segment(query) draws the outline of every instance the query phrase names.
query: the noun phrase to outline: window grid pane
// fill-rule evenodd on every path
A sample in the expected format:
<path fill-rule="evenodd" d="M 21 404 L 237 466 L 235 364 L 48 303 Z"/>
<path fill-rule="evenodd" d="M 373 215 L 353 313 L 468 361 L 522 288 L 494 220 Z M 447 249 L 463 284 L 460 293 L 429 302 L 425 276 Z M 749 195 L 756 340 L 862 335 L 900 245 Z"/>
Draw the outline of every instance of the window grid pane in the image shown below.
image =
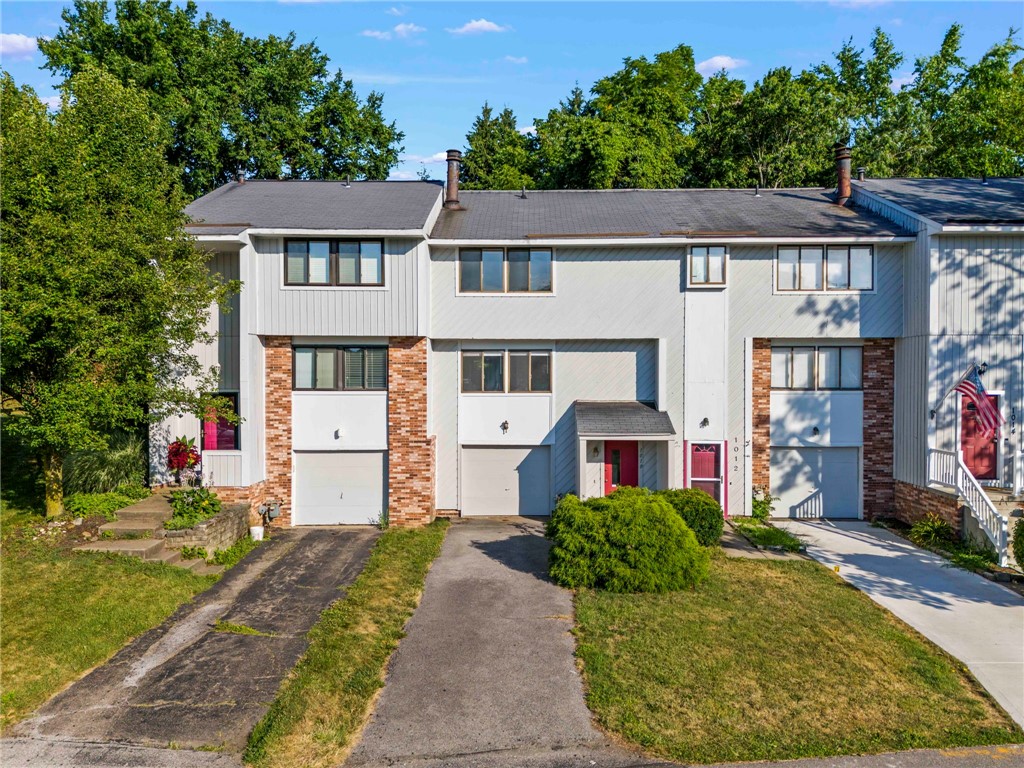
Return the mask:
<path fill-rule="evenodd" d="M 725 282 L 725 269 L 726 249 L 722 246 L 717 246 L 708 248 L 707 281 L 713 284 L 720 284 Z"/>
<path fill-rule="evenodd" d="M 370 348 L 365 351 L 365 366 L 366 370 L 365 379 L 367 389 L 382 390 L 387 388 L 387 350 L 383 348 Z"/>
<path fill-rule="evenodd" d="M 482 254 L 482 291 L 487 292 L 504 292 L 504 252 L 500 250 L 485 250 Z"/>
<path fill-rule="evenodd" d="M 461 252 L 460 257 L 460 290 L 463 292 L 481 292 L 482 268 L 482 255 L 480 250 L 466 250 Z"/>
<path fill-rule="evenodd" d="M 793 354 L 791 387 L 795 389 L 808 390 L 814 388 L 814 368 L 815 348 L 793 348 Z"/>
<path fill-rule="evenodd" d="M 316 374 L 315 389 L 334 389 L 336 385 L 335 372 L 337 353 L 335 349 L 316 349 Z"/>
<path fill-rule="evenodd" d="M 860 290 L 873 290 L 873 250 L 869 247 L 850 248 L 850 288 Z"/>
<path fill-rule="evenodd" d="M 345 349 L 343 352 L 343 367 L 344 389 L 355 390 L 360 390 L 365 388 L 365 368 L 364 351 L 361 349 Z"/>
<path fill-rule="evenodd" d="M 845 389 L 860 389 L 862 386 L 862 350 L 858 347 L 844 347 L 841 351 L 841 377 L 840 386 Z"/>
<path fill-rule="evenodd" d="M 840 349 L 836 347 L 822 347 L 818 349 L 817 372 L 817 385 L 819 389 L 837 389 L 840 385 Z"/>
<path fill-rule="evenodd" d="M 479 353 L 463 353 L 462 360 L 462 388 L 463 392 L 479 392 L 483 391 L 482 382 L 482 355 Z"/>
<path fill-rule="evenodd" d="M 530 250 L 530 267 L 529 290 L 533 292 L 550 292 L 552 288 L 552 251 L 544 249 Z"/>
<path fill-rule="evenodd" d="M 530 288 L 530 252 L 526 250 L 508 250 L 508 292 L 527 292 Z"/>
<path fill-rule="evenodd" d="M 531 353 L 530 358 L 530 385 L 531 391 L 538 392 L 551 392 L 550 357 L 550 353 Z"/>
<path fill-rule="evenodd" d="M 827 284 L 829 289 L 846 290 L 850 287 L 849 272 L 849 250 L 845 248 L 839 248 L 829 247 L 827 258 Z"/>
<path fill-rule="evenodd" d="M 820 290 L 822 286 L 822 270 L 823 248 L 800 248 L 800 266 L 799 270 L 800 290 Z"/>
<path fill-rule="evenodd" d="M 365 284 L 378 285 L 383 283 L 383 259 L 382 246 L 380 242 L 369 241 L 360 243 L 360 283 Z"/>
<path fill-rule="evenodd" d="M 313 377 L 315 350 L 311 348 L 296 348 L 294 352 L 294 380 L 293 387 L 296 389 L 309 389 L 313 388 Z"/>
<path fill-rule="evenodd" d="M 503 364 L 504 360 L 504 353 L 485 353 L 483 356 L 483 388 L 485 392 L 504 392 L 505 388 Z"/>
<path fill-rule="evenodd" d="M 308 243 L 309 252 L 308 259 L 308 284 L 329 284 L 331 279 L 330 270 L 330 243 L 326 241 L 316 241 Z"/>
<path fill-rule="evenodd" d="M 509 392 L 530 392 L 530 354 L 527 352 L 509 352 Z"/>
<path fill-rule="evenodd" d="M 707 249 L 694 247 L 691 253 L 691 282 L 694 284 L 703 284 L 708 282 L 707 259 Z"/>
<path fill-rule="evenodd" d="M 799 263 L 799 249 L 793 248 L 780 248 L 778 254 L 777 276 L 778 282 L 778 288 L 781 290 L 794 290 L 798 289 L 797 274 Z"/>
<path fill-rule="evenodd" d="M 306 282 L 306 242 L 289 242 L 287 245 L 287 277 L 286 282 L 291 283 L 302 283 Z"/>
<path fill-rule="evenodd" d="M 791 385 L 791 376 L 790 378 L 792 348 L 786 347 L 773 347 L 771 353 L 771 386 L 774 388 L 789 388 Z"/>

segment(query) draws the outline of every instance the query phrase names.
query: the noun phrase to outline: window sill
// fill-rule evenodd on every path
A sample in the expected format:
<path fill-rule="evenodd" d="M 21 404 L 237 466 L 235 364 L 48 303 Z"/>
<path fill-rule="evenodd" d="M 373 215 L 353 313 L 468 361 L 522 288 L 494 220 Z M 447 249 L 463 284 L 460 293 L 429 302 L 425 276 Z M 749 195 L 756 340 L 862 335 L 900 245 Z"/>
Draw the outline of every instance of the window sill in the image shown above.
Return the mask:
<path fill-rule="evenodd" d="M 808 290 L 788 290 L 775 288 L 772 295 L 787 296 L 799 296 L 803 297 L 811 295 L 851 296 L 872 295 L 877 293 L 877 289 L 850 289 L 846 290 L 832 289 Z"/>
<path fill-rule="evenodd" d="M 384 395 L 388 393 L 387 389 L 362 390 L 332 389 L 327 390 L 307 389 L 293 389 L 292 394 L 305 395 L 330 396 L 335 395 L 355 395 L 359 396 Z"/>
<path fill-rule="evenodd" d="M 384 291 L 389 290 L 388 284 L 380 285 L 321 285 L 285 284 L 280 286 L 280 290 L 289 291 Z"/>
<path fill-rule="evenodd" d="M 454 296 L 459 297 L 494 298 L 552 298 L 556 296 L 555 291 L 520 292 L 467 292 L 457 291 Z"/>
<path fill-rule="evenodd" d="M 521 398 L 532 398 L 549 397 L 553 395 L 552 391 L 538 392 L 505 392 L 501 391 L 493 392 L 464 392 L 460 391 L 459 395 L 463 397 L 479 397 L 483 398 L 500 396 Z"/>
<path fill-rule="evenodd" d="M 728 283 L 691 283 L 687 285 L 687 290 L 723 290 L 728 287 Z"/>
<path fill-rule="evenodd" d="M 242 455 L 242 449 L 212 449 L 206 448 L 201 450 L 201 453 L 205 453 L 228 456 L 231 455 Z"/>

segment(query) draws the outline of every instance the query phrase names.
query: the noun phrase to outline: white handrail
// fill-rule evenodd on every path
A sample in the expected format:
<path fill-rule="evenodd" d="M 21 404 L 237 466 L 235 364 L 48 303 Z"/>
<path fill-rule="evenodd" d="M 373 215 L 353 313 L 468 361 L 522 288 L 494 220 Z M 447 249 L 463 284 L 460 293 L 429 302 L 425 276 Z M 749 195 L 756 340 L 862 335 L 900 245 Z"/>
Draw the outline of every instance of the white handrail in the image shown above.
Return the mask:
<path fill-rule="evenodd" d="M 964 462 L 962 452 L 945 451 L 937 449 L 929 449 L 928 459 L 929 477 L 931 482 L 953 488 L 958 492 L 981 529 L 994 546 L 1001 566 L 1008 565 L 1008 520 L 999 514 L 991 500 Z"/>

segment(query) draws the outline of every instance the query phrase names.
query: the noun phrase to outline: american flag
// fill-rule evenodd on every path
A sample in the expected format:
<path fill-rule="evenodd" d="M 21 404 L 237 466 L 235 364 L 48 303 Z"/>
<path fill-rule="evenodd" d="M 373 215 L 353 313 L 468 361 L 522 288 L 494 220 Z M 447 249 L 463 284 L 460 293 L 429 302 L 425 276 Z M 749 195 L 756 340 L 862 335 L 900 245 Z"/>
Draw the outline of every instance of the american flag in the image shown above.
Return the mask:
<path fill-rule="evenodd" d="M 969 371 L 954 389 L 974 404 L 976 411 L 976 417 L 979 423 L 983 436 L 991 436 L 996 434 L 1000 426 L 1004 421 L 1003 416 L 988 397 L 980 378 L 977 366 L 973 364 Z"/>

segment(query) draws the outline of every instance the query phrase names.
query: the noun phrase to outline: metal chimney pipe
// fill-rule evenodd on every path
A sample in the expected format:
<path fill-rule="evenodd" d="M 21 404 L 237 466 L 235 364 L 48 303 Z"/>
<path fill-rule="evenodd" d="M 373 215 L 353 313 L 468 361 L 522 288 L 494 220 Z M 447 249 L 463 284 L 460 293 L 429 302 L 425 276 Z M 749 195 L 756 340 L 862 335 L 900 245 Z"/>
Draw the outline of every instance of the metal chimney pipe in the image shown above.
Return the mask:
<path fill-rule="evenodd" d="M 857 175 L 858 181 L 864 181 L 866 177 L 866 167 L 858 167 L 857 171 Z"/>
<path fill-rule="evenodd" d="M 451 210 L 462 210 L 459 200 L 459 175 L 462 154 L 458 149 L 451 149 L 447 151 L 447 183 L 445 193 L 444 208 Z"/>
<path fill-rule="evenodd" d="M 838 142 L 834 145 L 837 176 L 837 182 L 836 204 L 844 207 L 852 194 L 851 187 L 851 153 L 849 148 L 844 143 Z"/>

